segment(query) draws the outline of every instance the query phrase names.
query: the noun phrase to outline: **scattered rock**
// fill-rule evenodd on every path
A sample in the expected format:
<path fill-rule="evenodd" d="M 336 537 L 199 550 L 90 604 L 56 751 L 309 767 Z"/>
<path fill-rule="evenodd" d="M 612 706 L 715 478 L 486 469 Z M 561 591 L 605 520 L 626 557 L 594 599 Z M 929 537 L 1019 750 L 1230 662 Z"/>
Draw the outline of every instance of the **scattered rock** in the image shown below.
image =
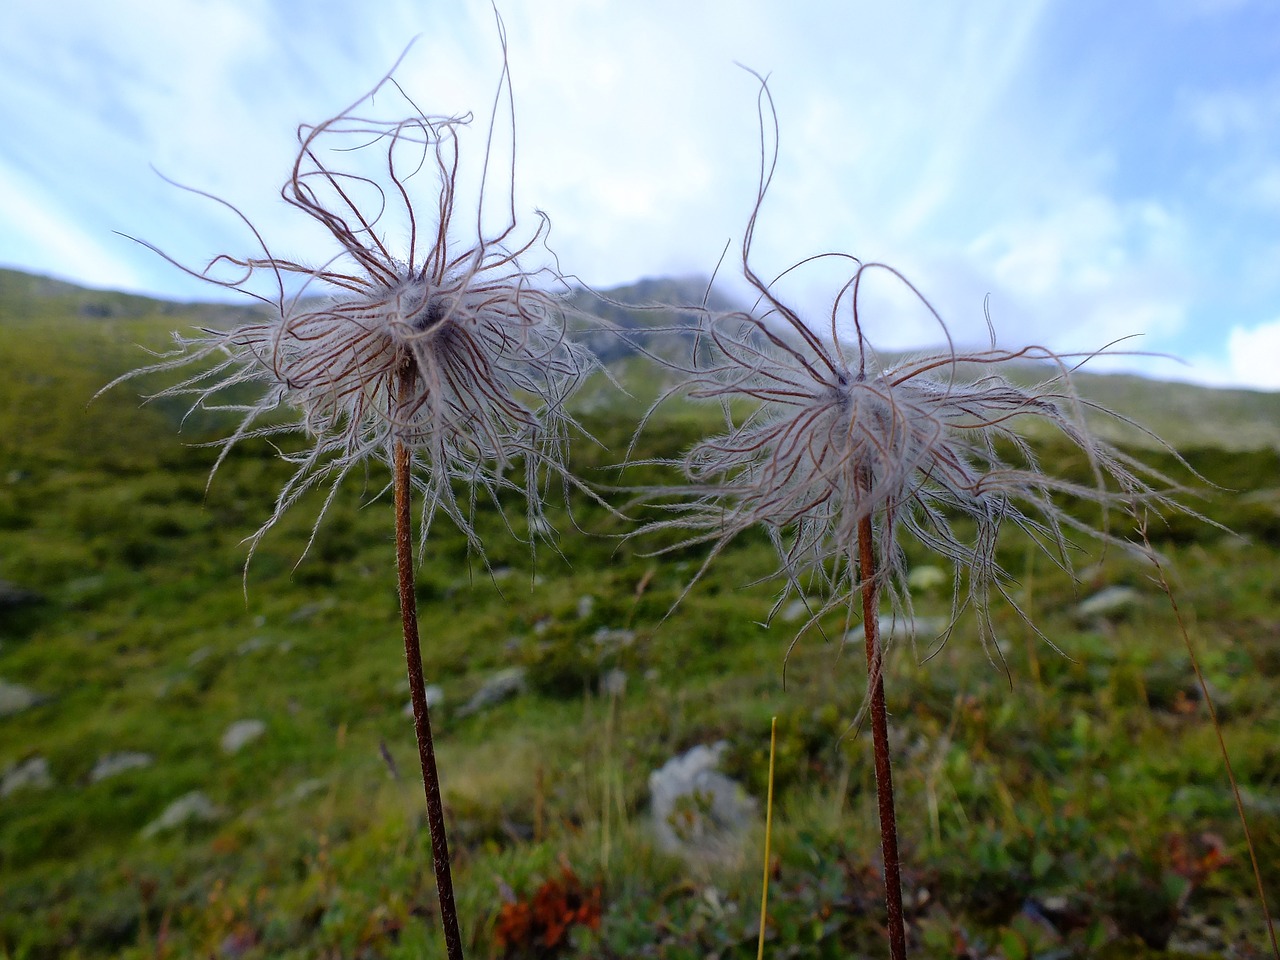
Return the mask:
<path fill-rule="evenodd" d="M 940 567 L 929 565 L 921 565 L 912 569 L 908 575 L 907 582 L 910 590 L 920 592 L 927 592 L 947 584 L 953 581 L 953 577 Z"/>
<path fill-rule="evenodd" d="M 107 589 L 107 579 L 105 575 L 96 574 L 73 579 L 63 585 L 61 593 L 66 602 L 73 604 L 80 604 L 102 595 Z"/>
<path fill-rule="evenodd" d="M 635 630 L 625 629 L 611 629 L 602 627 L 596 630 L 592 637 L 593 641 L 598 648 L 605 651 L 616 651 L 628 647 L 634 642 L 636 635 Z"/>
<path fill-rule="evenodd" d="M 214 805 L 203 791 L 196 790 L 183 795 L 170 803 L 158 818 L 147 825 L 141 832 L 144 838 L 150 838 L 160 833 L 190 824 L 215 822 L 225 816 L 224 811 Z"/>
<path fill-rule="evenodd" d="M 777 619 L 783 623 L 795 623 L 803 618 L 807 619 L 813 614 L 806 599 L 798 598 L 787 604 L 777 615 Z"/>
<path fill-rule="evenodd" d="M 427 704 L 428 710 L 434 710 L 442 706 L 444 699 L 444 691 L 442 687 L 438 685 L 427 685 L 424 691 Z M 412 718 L 414 714 L 412 700 L 409 700 L 405 705 L 403 712 L 406 717 Z"/>
<path fill-rule="evenodd" d="M 9 767 L 0 778 L 0 797 L 6 797 L 15 792 L 24 789 L 37 790 L 50 789 L 54 784 L 49 769 L 47 760 L 41 756 L 35 756 Z"/>
<path fill-rule="evenodd" d="M 307 603 L 299 607 L 289 618 L 289 623 L 300 623 L 310 621 L 320 614 L 329 610 L 335 606 L 336 601 L 332 597 Z"/>
<path fill-rule="evenodd" d="M 309 798 L 327 787 L 327 781 L 321 778 L 311 778 L 300 782 L 290 791 L 277 799 L 276 806 L 282 807 L 299 803 Z"/>
<path fill-rule="evenodd" d="M 89 775 L 89 782 L 95 783 L 133 769 L 143 768 L 149 766 L 154 762 L 154 758 L 149 754 L 138 752 L 121 752 L 100 756 Z"/>
<path fill-rule="evenodd" d="M 717 770 L 720 757 L 728 747 L 728 742 L 721 741 L 711 746 L 699 745 L 669 761 L 649 777 L 652 825 L 660 849 L 694 859 L 711 860 L 731 859 L 739 854 L 756 811 L 756 801 L 747 795 L 741 786 Z"/>
<path fill-rule="evenodd" d="M 213 647 L 206 645 L 198 648 L 189 654 L 186 661 L 188 665 L 193 667 L 198 665 L 210 657 L 213 652 Z"/>
<path fill-rule="evenodd" d="M 1105 619 L 1124 616 L 1141 602 L 1141 594 L 1132 587 L 1116 585 L 1105 588 L 1078 604 L 1074 609 L 1074 613 L 1077 618 L 1083 620 Z"/>
<path fill-rule="evenodd" d="M 266 723 L 257 719 L 244 719 L 235 722 L 228 727 L 221 738 L 221 748 L 225 753 L 234 754 L 246 745 L 261 737 L 266 732 Z"/>
<path fill-rule="evenodd" d="M 6 580 L 0 580 L 0 610 L 15 608 L 22 606 L 31 605 L 43 602 L 43 596 L 36 592 L 26 589 Z"/>
<path fill-rule="evenodd" d="M 913 620 L 905 617 L 895 617 L 891 614 L 882 613 L 880 619 L 881 636 L 893 641 L 905 641 L 913 638 L 931 640 L 941 636 L 952 623 L 947 617 L 917 617 Z M 865 636 L 865 624 L 859 624 L 845 634 L 845 643 L 862 643 Z"/>
<path fill-rule="evenodd" d="M 577 603 L 577 614 L 579 619 L 585 619 L 591 615 L 595 605 L 595 597 L 591 595 L 587 594 L 581 596 Z"/>
<path fill-rule="evenodd" d="M 599 690 L 602 695 L 622 697 L 625 693 L 628 678 L 624 670 L 613 668 L 602 674 L 599 681 Z"/>
<path fill-rule="evenodd" d="M 267 642 L 262 636 L 255 636 L 237 646 L 237 655 L 244 656 L 260 651 L 266 647 Z"/>
<path fill-rule="evenodd" d="M 512 667 L 500 671 L 491 676 L 463 707 L 456 712 L 460 719 L 504 701 L 524 692 L 527 686 L 526 670 L 522 667 Z"/>
<path fill-rule="evenodd" d="M 0 679 L 0 718 L 10 716 L 46 701 L 48 698 L 24 686 Z"/>

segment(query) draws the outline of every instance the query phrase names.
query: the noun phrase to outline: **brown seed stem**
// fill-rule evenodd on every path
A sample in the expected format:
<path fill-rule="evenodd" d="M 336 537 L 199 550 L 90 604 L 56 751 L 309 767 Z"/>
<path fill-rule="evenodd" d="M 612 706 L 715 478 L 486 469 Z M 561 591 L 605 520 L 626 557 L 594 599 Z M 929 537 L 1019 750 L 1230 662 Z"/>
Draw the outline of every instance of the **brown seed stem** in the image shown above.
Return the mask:
<path fill-rule="evenodd" d="M 416 735 L 424 787 L 435 874 L 448 957 L 452 960 L 462 960 L 463 952 L 453 888 L 443 808 L 425 691 L 417 616 L 411 533 L 412 529 L 410 505 L 410 455 L 403 443 L 397 441 L 394 450 L 394 490 L 396 521 L 396 539 L 399 591 L 407 670 L 409 679 Z"/>
<path fill-rule="evenodd" d="M 899 858 L 891 763 L 889 751 L 886 702 L 883 680 L 883 650 L 880 641 L 878 614 L 878 593 L 871 517 L 865 516 L 860 519 L 858 529 L 859 566 L 864 616 L 864 627 L 870 698 L 870 714 L 874 747 L 874 758 L 881 837 L 887 912 L 887 929 L 892 960 L 906 960 L 906 947 Z"/>

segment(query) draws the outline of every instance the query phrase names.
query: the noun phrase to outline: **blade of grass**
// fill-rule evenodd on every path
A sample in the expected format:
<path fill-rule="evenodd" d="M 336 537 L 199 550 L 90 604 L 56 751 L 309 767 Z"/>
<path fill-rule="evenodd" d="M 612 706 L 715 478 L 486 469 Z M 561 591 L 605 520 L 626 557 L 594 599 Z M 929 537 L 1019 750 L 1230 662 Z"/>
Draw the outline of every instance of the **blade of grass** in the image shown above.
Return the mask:
<path fill-rule="evenodd" d="M 759 928 L 757 960 L 763 960 L 767 913 L 768 896 L 770 877 L 771 841 L 774 780 L 776 749 L 776 738 L 777 718 L 775 714 L 771 722 L 770 755 L 769 760 L 764 851 L 764 861 L 761 906 L 760 924 Z"/>

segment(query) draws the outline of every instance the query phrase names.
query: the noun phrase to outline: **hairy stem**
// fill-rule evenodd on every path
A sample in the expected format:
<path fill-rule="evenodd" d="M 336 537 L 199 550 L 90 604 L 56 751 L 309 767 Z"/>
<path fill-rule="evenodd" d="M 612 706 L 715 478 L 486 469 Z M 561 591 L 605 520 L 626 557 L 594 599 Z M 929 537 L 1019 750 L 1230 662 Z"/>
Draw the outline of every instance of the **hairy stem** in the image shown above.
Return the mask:
<path fill-rule="evenodd" d="M 446 944 L 449 960 L 462 960 L 463 952 L 453 888 L 443 808 L 425 691 L 417 616 L 411 533 L 412 529 L 410 506 L 410 456 L 406 447 L 397 441 L 394 452 L 394 481 L 398 578 L 406 661 L 423 782 L 436 881 Z"/>
<path fill-rule="evenodd" d="M 887 930 L 889 938 L 891 960 L 906 960 L 906 946 L 895 808 L 888 738 L 887 712 L 883 678 L 883 650 L 880 640 L 878 613 L 878 593 L 871 517 L 867 516 L 859 520 L 858 533 L 859 566 L 862 588 L 870 715 L 874 747 L 874 758 L 881 837 L 887 912 Z"/>

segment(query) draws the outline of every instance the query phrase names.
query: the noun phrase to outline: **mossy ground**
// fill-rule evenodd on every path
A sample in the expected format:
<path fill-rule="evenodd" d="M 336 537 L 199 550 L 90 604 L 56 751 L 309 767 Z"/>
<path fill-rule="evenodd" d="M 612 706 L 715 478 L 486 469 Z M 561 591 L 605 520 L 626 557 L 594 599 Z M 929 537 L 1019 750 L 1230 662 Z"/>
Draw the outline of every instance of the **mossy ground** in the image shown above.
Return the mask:
<path fill-rule="evenodd" d="M 0 797 L 0 957 L 428 957 L 442 954 L 398 628 L 390 508 L 377 470 L 339 495 L 301 564 L 319 501 L 299 504 L 267 537 L 242 582 L 246 538 L 267 515 L 286 470 L 266 445 L 243 444 L 205 488 L 215 450 L 187 445 L 216 435 L 217 426 L 164 405 L 141 407 L 127 384 L 85 406 L 93 393 L 188 315 L 146 300 L 33 286 L 7 273 L 0 282 L 0 576 L 46 597 L 0 619 L 0 676 L 48 696 L 46 702 L 0 721 L 0 769 L 32 756 L 46 757 L 56 786 Z M 785 656 L 795 623 L 762 626 L 774 601 L 769 544 L 749 535 L 729 549 L 673 614 L 667 612 L 704 556 L 694 548 L 655 559 L 598 506 L 574 500 L 574 520 L 555 512 L 563 557 L 542 549 L 535 562 L 504 526 L 523 534 L 521 515 L 480 514 L 488 567 L 443 523 L 433 530 L 419 570 L 426 675 L 447 692 L 435 723 L 464 930 L 474 957 L 495 954 L 494 922 L 509 897 L 527 898 L 565 866 L 602 893 L 599 929 L 575 928 L 559 950 L 563 956 L 754 957 L 760 878 L 756 852 L 728 865 L 692 867 L 655 852 L 646 832 L 647 775 L 679 749 L 725 738 L 728 772 L 763 796 L 771 716 L 780 718 L 769 957 L 884 956 L 869 738 L 854 724 L 866 674 L 837 617 Z M 1078 584 L 1014 536 L 1001 547 L 1013 592 L 1066 657 L 1045 646 L 1010 609 L 997 610 L 1001 652 L 983 651 L 967 619 L 939 652 L 927 635 L 893 649 L 887 680 L 913 955 L 923 957 L 1159 957 L 1168 942 L 1202 956 L 1267 956 L 1257 897 L 1217 744 L 1169 605 L 1145 568 L 1118 549 L 1077 558 Z M 1190 521 L 1152 530 L 1172 572 L 1245 794 L 1268 894 L 1280 894 L 1280 601 L 1275 453 L 1200 448 L 1187 456 L 1220 489 L 1197 506 L 1250 540 Z M 576 468 L 603 481 L 628 440 L 635 412 L 621 400 L 596 403 L 585 424 L 605 445 L 578 444 Z M 144 839 L 139 832 L 173 799 L 198 788 L 227 813 L 219 822 Z M 519 662 L 530 669 L 529 693 L 463 720 L 454 713 L 493 671 Z M 639 456 L 673 455 L 707 429 L 699 414 L 682 408 L 648 429 Z M 1135 587 L 1141 600 L 1121 616 L 1081 623 L 1070 612 L 1078 600 L 1111 584 Z M 97 757 L 124 750 L 151 753 L 154 765 L 90 784 Z M 264 720 L 268 733 L 232 756 L 218 748 L 223 730 L 245 716 Z M 601 694 L 596 681 L 613 666 L 628 675 L 622 696 Z M 920 616 L 945 614 L 948 597 L 925 591 L 914 599 Z M 634 631 L 630 642 L 597 643 L 600 629 Z"/>

